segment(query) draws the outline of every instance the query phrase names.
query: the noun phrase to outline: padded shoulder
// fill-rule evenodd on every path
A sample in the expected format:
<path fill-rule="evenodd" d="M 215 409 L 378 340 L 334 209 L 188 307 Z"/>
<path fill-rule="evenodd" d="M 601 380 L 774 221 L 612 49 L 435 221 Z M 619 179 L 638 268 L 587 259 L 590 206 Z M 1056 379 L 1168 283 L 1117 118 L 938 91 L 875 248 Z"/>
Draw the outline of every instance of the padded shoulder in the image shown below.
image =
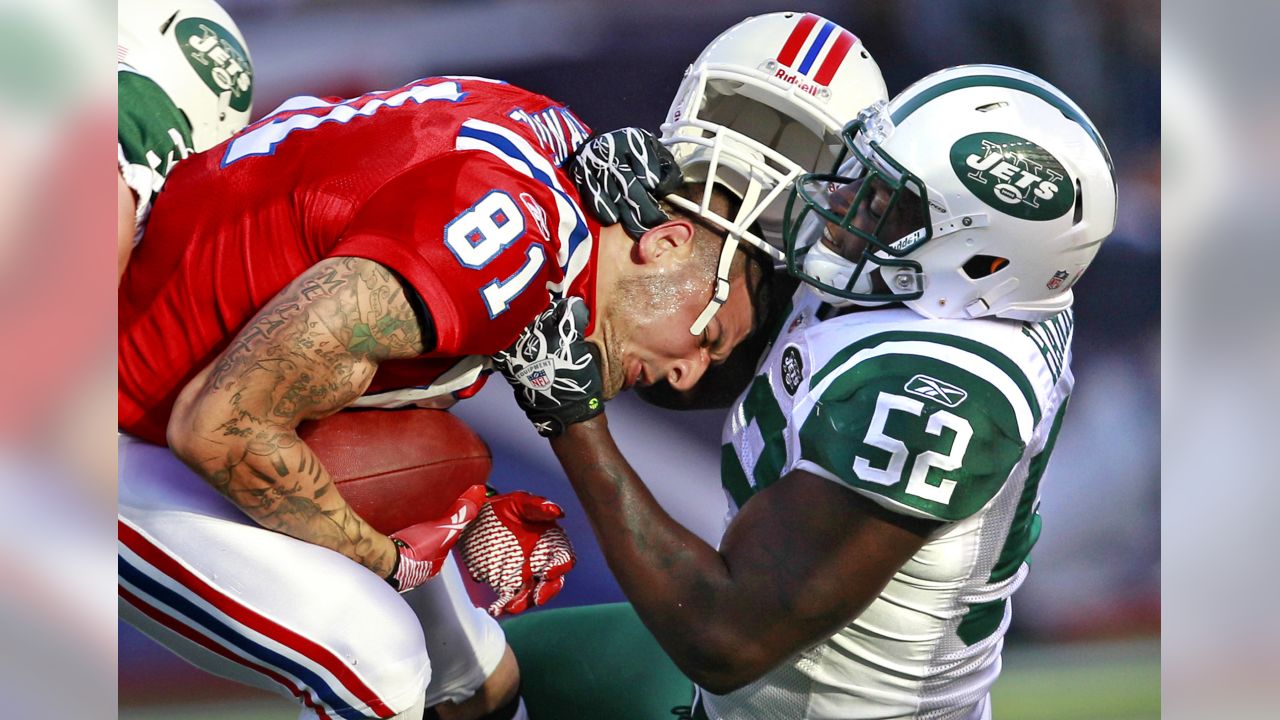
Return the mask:
<path fill-rule="evenodd" d="M 992 348 L 972 340 L 943 333 L 890 331 L 867 335 L 838 352 L 812 374 L 806 395 L 792 414 L 798 430 L 799 459 L 795 466 L 841 483 L 896 512 L 943 521 L 956 521 L 977 513 L 999 492 L 1021 457 L 1041 412 L 1024 373 L 1015 363 Z"/>

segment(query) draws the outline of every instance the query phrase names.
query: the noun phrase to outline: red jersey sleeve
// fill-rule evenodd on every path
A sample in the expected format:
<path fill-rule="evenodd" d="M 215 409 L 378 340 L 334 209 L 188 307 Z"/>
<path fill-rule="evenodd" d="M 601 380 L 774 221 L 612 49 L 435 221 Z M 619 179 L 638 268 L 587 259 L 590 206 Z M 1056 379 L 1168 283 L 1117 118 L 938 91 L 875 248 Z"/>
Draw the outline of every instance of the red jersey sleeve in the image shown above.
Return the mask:
<path fill-rule="evenodd" d="M 343 236 L 327 255 L 363 257 L 382 264 L 400 275 L 420 295 L 436 327 L 437 344 L 431 356 L 489 355 L 508 346 L 528 323 L 548 306 L 552 292 L 582 295 L 594 305 L 594 285 L 577 276 L 593 276 L 593 228 L 586 225 L 574 196 L 516 170 L 487 152 L 457 151 L 413 167 L 385 184 L 361 207 Z"/>

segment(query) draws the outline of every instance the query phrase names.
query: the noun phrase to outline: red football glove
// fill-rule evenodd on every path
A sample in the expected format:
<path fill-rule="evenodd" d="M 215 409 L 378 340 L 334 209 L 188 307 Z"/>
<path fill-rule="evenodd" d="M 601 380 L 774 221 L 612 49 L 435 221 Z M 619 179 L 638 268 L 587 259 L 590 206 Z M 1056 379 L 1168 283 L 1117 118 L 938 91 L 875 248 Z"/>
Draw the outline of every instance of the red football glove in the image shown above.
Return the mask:
<path fill-rule="evenodd" d="M 498 596 L 487 612 L 496 617 L 504 613 L 519 614 L 533 605 L 543 605 L 563 588 L 563 576 L 574 566 L 576 559 L 568 537 L 555 521 L 564 515 L 563 510 L 553 502 L 522 491 L 493 496 L 481 510 L 478 519 L 463 532 L 460 548 L 463 560 L 474 580 L 488 584 Z"/>
<path fill-rule="evenodd" d="M 474 485 L 463 493 L 445 516 L 435 520 L 416 524 L 390 535 L 397 548 L 396 564 L 387 580 L 401 593 L 421 585 L 440 571 L 449 552 L 461 537 L 464 529 L 476 519 L 485 500 L 487 490 L 484 485 Z"/>

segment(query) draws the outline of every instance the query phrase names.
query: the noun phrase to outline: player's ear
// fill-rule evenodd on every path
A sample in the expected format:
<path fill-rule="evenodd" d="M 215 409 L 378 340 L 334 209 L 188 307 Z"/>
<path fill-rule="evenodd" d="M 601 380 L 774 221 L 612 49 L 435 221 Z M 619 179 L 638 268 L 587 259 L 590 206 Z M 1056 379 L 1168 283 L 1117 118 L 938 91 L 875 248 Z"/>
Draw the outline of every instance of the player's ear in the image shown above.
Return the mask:
<path fill-rule="evenodd" d="M 645 232 L 636 243 L 637 258 L 641 264 L 660 262 L 681 261 L 689 256 L 692 251 L 695 228 L 688 219 L 678 218 L 666 222 Z"/>

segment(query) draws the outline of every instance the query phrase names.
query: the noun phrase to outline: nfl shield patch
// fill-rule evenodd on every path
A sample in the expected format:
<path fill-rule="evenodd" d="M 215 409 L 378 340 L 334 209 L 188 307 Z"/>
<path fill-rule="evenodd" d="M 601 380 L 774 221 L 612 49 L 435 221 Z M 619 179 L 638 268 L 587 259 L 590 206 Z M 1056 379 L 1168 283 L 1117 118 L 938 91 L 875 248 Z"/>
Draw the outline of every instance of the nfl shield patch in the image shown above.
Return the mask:
<path fill-rule="evenodd" d="M 554 363 L 554 358 L 545 358 L 527 366 L 520 374 L 520 379 L 523 385 L 535 390 L 548 390 L 555 380 Z"/>

